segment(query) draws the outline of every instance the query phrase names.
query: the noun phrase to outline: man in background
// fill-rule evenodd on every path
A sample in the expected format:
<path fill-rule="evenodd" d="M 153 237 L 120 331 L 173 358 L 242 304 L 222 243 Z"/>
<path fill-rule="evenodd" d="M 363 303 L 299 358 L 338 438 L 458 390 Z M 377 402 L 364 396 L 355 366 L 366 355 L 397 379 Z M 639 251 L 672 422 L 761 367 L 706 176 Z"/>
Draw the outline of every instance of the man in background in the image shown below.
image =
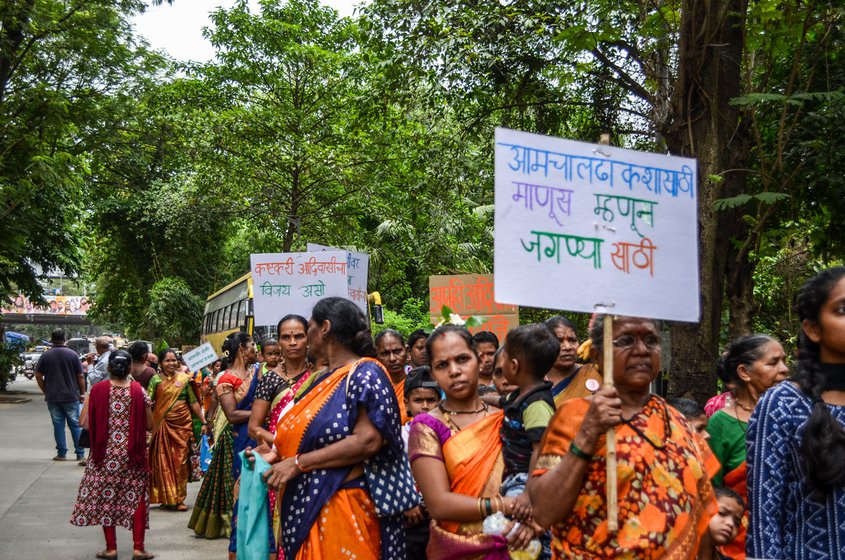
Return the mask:
<path fill-rule="evenodd" d="M 112 345 L 112 338 L 104 335 L 95 339 L 95 347 L 96 353 L 89 353 L 87 357 L 87 361 L 89 365 L 87 378 L 89 391 L 96 384 L 109 376 L 107 369 L 108 361 Z"/>
<path fill-rule="evenodd" d="M 78 354 L 66 346 L 66 333 L 61 329 L 55 329 L 51 335 L 52 347 L 43 353 L 36 366 L 36 380 L 40 389 L 44 393 L 53 424 L 57 453 L 53 460 L 58 461 L 66 460 L 67 450 L 65 424 L 70 428 L 77 460 L 84 460 L 84 449 L 79 446 L 79 437 L 81 430 L 79 423 L 80 403 L 84 401 L 85 387 L 85 379 Z"/>

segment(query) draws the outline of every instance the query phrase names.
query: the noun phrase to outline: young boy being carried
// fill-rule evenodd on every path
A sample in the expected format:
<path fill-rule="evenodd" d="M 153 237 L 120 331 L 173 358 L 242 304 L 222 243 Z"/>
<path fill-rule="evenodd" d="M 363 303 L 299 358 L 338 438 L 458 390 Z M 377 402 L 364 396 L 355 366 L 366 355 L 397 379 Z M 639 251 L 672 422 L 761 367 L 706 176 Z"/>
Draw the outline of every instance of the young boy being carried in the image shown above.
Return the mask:
<path fill-rule="evenodd" d="M 549 329 L 541 324 L 531 324 L 518 327 L 508 333 L 501 356 L 502 371 L 507 382 L 517 388 L 502 401 L 505 416 L 500 432 L 505 469 L 501 491 L 502 496 L 517 496 L 514 506 L 514 516 L 521 521 L 530 521 L 531 506 L 525 487 L 535 454 L 548 424 L 555 412 L 555 405 L 551 390 L 551 383 L 545 381 L 545 375 L 554 363 L 560 351 L 559 341 Z M 544 557 L 548 557 L 548 533 L 543 539 Z"/>

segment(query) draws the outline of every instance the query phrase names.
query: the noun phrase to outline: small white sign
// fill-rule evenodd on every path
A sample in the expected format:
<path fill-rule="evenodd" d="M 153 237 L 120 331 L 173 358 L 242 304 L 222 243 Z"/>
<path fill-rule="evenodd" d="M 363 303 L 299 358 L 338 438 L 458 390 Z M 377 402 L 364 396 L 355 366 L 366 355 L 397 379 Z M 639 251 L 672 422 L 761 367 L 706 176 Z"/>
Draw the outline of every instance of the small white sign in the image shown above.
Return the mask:
<path fill-rule="evenodd" d="M 328 297 L 339 297 L 348 298 L 347 279 L 347 252 L 335 251 L 320 252 L 277 253 L 269 254 L 251 254 L 251 268 L 253 284 L 253 306 L 256 325 L 276 325 L 281 318 L 288 314 L 298 314 L 309 319 L 314 305 L 321 299 Z"/>
<path fill-rule="evenodd" d="M 366 317 L 368 313 L 367 303 L 369 255 L 364 253 L 354 252 L 313 243 L 307 244 L 307 251 L 344 251 L 347 255 L 347 268 L 348 298 L 359 306 Z"/>
<path fill-rule="evenodd" d="M 188 352 L 184 353 L 182 356 L 190 372 L 197 372 L 203 367 L 214 362 L 217 358 L 217 355 L 210 342 L 206 342 L 201 345 Z"/>
<path fill-rule="evenodd" d="M 495 133 L 495 302 L 582 312 L 606 312 L 614 314 L 693 322 L 700 320 L 698 269 L 697 166 L 696 160 L 592 144 L 498 128 Z"/>

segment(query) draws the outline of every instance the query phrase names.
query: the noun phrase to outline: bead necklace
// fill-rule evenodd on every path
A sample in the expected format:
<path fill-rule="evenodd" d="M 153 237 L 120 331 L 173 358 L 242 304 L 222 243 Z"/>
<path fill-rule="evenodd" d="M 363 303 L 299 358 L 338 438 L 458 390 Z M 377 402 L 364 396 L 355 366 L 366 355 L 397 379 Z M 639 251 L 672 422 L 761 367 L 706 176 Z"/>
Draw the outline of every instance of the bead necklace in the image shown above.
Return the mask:
<path fill-rule="evenodd" d="M 487 404 L 482 402 L 482 407 L 476 410 L 470 411 L 453 411 L 446 408 L 442 402 L 437 406 L 443 414 L 448 424 L 456 431 L 461 431 L 461 427 L 456 424 L 451 416 L 460 415 L 478 414 L 484 412 L 486 417 L 489 408 Z"/>

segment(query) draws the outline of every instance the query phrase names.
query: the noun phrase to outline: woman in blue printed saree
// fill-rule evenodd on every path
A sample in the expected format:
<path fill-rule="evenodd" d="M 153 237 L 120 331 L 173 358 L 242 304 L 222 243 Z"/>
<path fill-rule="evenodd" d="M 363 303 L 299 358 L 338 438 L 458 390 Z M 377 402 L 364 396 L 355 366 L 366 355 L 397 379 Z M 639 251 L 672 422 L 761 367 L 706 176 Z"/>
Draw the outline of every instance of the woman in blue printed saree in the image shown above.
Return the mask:
<path fill-rule="evenodd" d="M 257 384 L 254 366 L 256 351 L 252 338 L 245 333 L 237 332 L 229 336 L 223 344 L 224 357 L 230 365 L 218 380 L 215 389 L 220 403 L 214 421 L 214 443 L 212 461 L 204 477 L 188 527 L 199 536 L 211 539 L 230 536 L 234 501 L 234 486 L 240 474 L 241 463 L 237 454 L 256 443 L 249 437 L 247 425 Z"/>
<path fill-rule="evenodd" d="M 405 558 L 405 538 L 401 512 L 418 504 L 403 448 L 398 403 L 389 378 L 382 365 L 374 360 L 360 356 L 373 355 L 374 349 L 365 317 L 352 302 L 339 298 L 327 298 L 319 301 L 307 326 L 310 353 L 329 362 L 328 371 L 314 375 L 299 391 L 294 406 L 278 423 L 273 451 L 264 457 L 274 467 L 265 474 L 270 487 L 278 489 L 281 497 L 281 535 L 276 541 L 286 560 L 327 560 L 350 555 L 359 559 Z"/>

